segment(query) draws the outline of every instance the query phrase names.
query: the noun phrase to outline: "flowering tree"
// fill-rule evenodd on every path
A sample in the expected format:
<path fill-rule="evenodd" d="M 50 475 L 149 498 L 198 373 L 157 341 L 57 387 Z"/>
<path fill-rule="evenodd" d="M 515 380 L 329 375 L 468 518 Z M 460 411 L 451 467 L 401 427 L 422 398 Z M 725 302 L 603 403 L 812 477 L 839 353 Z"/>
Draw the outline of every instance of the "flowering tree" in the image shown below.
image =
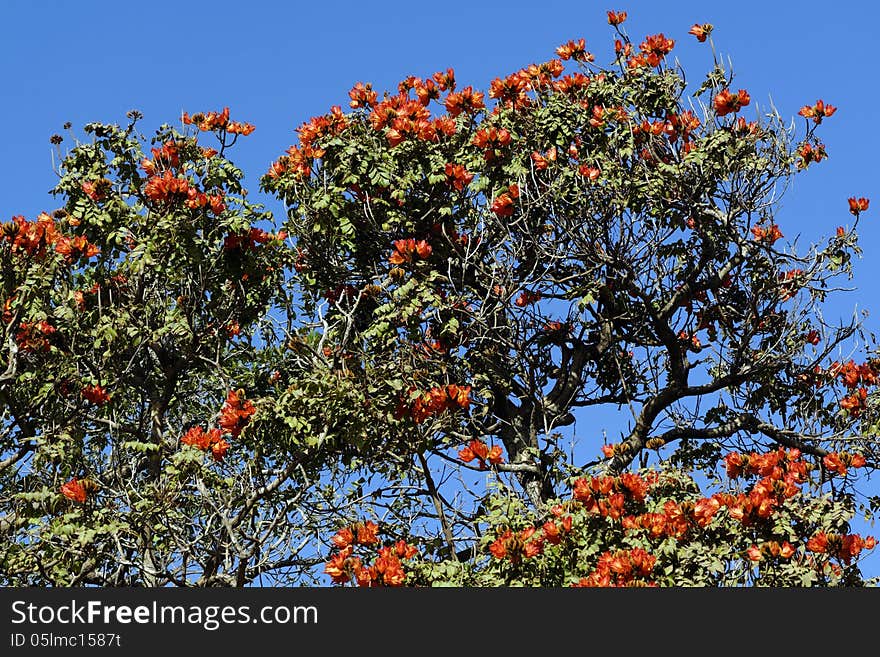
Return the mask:
<path fill-rule="evenodd" d="M 857 505 L 857 474 L 877 467 L 875 387 L 880 363 L 857 323 L 827 323 L 821 306 L 858 253 L 856 227 L 869 199 L 848 199 L 853 222 L 803 253 L 787 242 L 776 218 L 777 192 L 786 180 L 828 157 L 816 130 L 837 108 L 820 100 L 802 107 L 805 131 L 790 131 L 776 113 L 747 121 L 751 97 L 717 61 L 699 88 L 690 89 L 668 58 L 676 41 L 660 33 L 635 43 L 625 34 L 625 12 L 607 13 L 615 34 L 613 62 L 600 67 L 582 39 L 557 47 L 555 58 L 492 81 L 487 92 L 458 85 L 453 70 L 407 79 L 384 96 L 362 82 L 349 91 L 351 112 L 337 107 L 299 127 L 299 142 L 272 164 L 261 185 L 286 205 L 283 222 L 250 203 L 226 151 L 253 126 L 231 121 L 227 111 L 183 116 L 184 132 L 163 126 L 146 158 L 133 114 L 129 127 L 87 125 L 94 139 L 67 152 L 58 188 L 65 207 L 32 221 L 17 217 L 3 232 L 6 373 L 2 377 L 3 577 L 10 583 L 234 585 L 331 581 L 364 585 L 855 585 L 864 583 L 858 560 L 876 541 L 851 530 L 855 513 L 874 513 L 875 498 Z M 605 407 L 619 412 L 610 442 L 593 426 Z M 696 25 L 689 33 L 710 45 L 712 25 Z M 218 136 L 217 149 L 199 143 L 200 132 Z"/>

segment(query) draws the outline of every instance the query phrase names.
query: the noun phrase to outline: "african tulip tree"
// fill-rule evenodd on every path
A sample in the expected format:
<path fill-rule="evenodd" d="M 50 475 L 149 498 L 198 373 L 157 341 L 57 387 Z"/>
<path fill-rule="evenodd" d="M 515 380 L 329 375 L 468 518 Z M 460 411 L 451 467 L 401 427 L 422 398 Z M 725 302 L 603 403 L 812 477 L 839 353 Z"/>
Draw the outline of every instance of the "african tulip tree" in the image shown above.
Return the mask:
<path fill-rule="evenodd" d="M 876 541 L 851 530 L 858 473 L 876 467 L 874 388 L 880 367 L 869 342 L 846 363 L 834 357 L 862 336 L 857 323 L 826 324 L 821 305 L 858 252 L 855 227 L 870 201 L 861 197 L 841 202 L 842 225 L 825 241 L 799 253 L 775 219 L 780 184 L 828 156 L 817 130 L 837 109 L 821 100 L 803 106 L 804 128 L 795 134 L 776 113 L 754 118 L 750 96 L 717 61 L 699 89 L 690 89 L 668 58 L 676 40 L 659 33 L 633 43 L 624 31 L 625 12 L 608 12 L 615 35 L 612 64 L 603 68 L 581 39 L 559 46 L 556 58 L 493 80 L 486 91 L 458 84 L 453 70 L 407 79 L 382 96 L 362 82 L 350 90 L 350 112 L 337 107 L 299 127 L 299 141 L 271 165 L 261 185 L 286 205 L 283 222 L 249 202 L 226 151 L 253 128 L 218 112 L 183 117 L 183 132 L 162 127 L 147 157 L 134 127 L 90 126 L 95 139 L 68 151 L 58 189 L 65 206 L 53 214 L 6 224 L 3 235 L 6 371 L 3 380 L 3 578 L 12 583 L 235 585 L 327 581 L 365 585 L 853 585 L 863 583 L 858 560 Z M 605 407 L 618 412 L 609 443 L 596 419 Z M 696 24 L 689 33 L 706 42 L 713 26 Z"/>

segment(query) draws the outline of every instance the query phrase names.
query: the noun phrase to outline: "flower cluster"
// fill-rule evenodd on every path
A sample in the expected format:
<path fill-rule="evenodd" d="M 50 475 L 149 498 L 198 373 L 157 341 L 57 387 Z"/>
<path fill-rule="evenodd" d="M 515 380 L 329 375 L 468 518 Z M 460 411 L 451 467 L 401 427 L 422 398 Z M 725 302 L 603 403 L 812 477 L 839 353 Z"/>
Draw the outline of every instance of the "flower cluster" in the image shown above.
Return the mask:
<path fill-rule="evenodd" d="M 81 391 L 83 398 L 97 406 L 103 406 L 111 400 L 111 396 L 102 386 L 89 384 L 83 387 Z"/>
<path fill-rule="evenodd" d="M 816 144 L 806 143 L 801 144 L 795 151 L 796 159 L 796 164 L 798 168 L 804 169 L 808 167 L 810 163 L 817 163 L 828 157 L 824 144 L 818 141 Z"/>
<path fill-rule="evenodd" d="M 2 225 L 2 238 L 11 244 L 13 253 L 18 253 L 33 257 L 41 257 L 45 255 L 47 248 L 54 246 L 61 236 L 54 221 L 51 216 L 45 213 L 41 213 L 34 222 L 27 221 L 23 216 L 14 216 L 11 222 Z"/>
<path fill-rule="evenodd" d="M 822 122 L 823 118 L 829 117 L 835 113 L 837 108 L 829 104 L 825 104 L 823 100 L 819 99 L 813 106 L 805 106 L 801 108 L 798 114 L 808 119 L 812 119 L 817 124 Z"/>
<path fill-rule="evenodd" d="M 87 498 L 87 491 L 83 481 L 79 480 L 76 476 L 60 486 L 60 491 L 63 496 L 72 501 L 81 504 L 85 502 Z"/>
<path fill-rule="evenodd" d="M 777 224 L 773 223 L 768 227 L 758 226 L 754 226 L 751 230 L 755 240 L 770 245 L 774 244 L 779 239 L 783 237 L 783 235 Z"/>
<path fill-rule="evenodd" d="M 352 580 L 362 587 L 390 586 L 397 587 L 406 583 L 407 575 L 404 564 L 418 555 L 418 549 L 402 540 L 389 545 L 379 547 L 374 554 L 361 550 L 361 556 L 354 554 L 357 546 L 370 547 L 379 545 L 378 526 L 375 522 L 369 521 L 345 527 L 337 532 L 330 540 L 338 550 L 325 564 L 324 571 L 335 584 L 344 584 Z M 365 565 L 364 558 L 373 558 L 370 566 Z"/>
<path fill-rule="evenodd" d="M 743 107 L 749 105 L 750 101 L 750 95 L 746 90 L 742 89 L 735 93 L 726 88 L 714 97 L 713 104 L 716 113 L 718 117 L 737 112 Z"/>
<path fill-rule="evenodd" d="M 240 389 L 234 391 L 230 391 L 220 412 L 219 425 L 224 431 L 230 434 L 234 437 L 238 437 L 242 430 L 248 423 L 251 417 L 256 413 L 256 409 L 251 401 L 246 398 L 244 390 Z"/>
<path fill-rule="evenodd" d="M 487 462 L 493 465 L 497 465 L 503 463 L 503 459 L 501 446 L 497 445 L 490 448 L 483 442 L 477 439 L 473 439 L 457 453 L 460 460 L 466 463 L 477 460 L 481 470 L 487 469 Z"/>
<path fill-rule="evenodd" d="M 832 452 L 823 457 L 823 464 L 827 471 L 845 476 L 849 468 L 857 469 L 866 466 L 866 460 L 863 455 L 857 453 L 841 452 Z"/>
<path fill-rule="evenodd" d="M 389 258 L 389 263 L 396 265 L 413 262 L 416 259 L 426 259 L 432 254 L 432 246 L 425 240 L 417 240 L 412 238 L 393 241 L 394 250 Z"/>
<path fill-rule="evenodd" d="M 848 198 L 849 209 L 850 213 L 858 217 L 860 213 L 866 211 L 869 206 L 869 199 L 864 197 L 857 198 L 853 197 Z"/>
<path fill-rule="evenodd" d="M 200 426 L 195 426 L 188 430 L 181 438 L 181 443 L 192 446 L 206 452 L 210 452 L 215 461 L 222 461 L 230 446 L 228 442 L 222 438 L 222 432 L 216 428 L 206 431 Z"/>
<path fill-rule="evenodd" d="M 468 409 L 470 401 L 471 386 L 460 386 L 453 383 L 442 387 L 434 387 L 418 396 L 411 404 L 410 415 L 416 424 L 423 422 L 429 417 L 440 414 L 447 410 Z"/>
<path fill-rule="evenodd" d="M 468 172 L 464 165 L 451 163 L 447 163 L 444 170 L 447 178 L 447 182 L 455 189 L 459 191 L 463 191 L 465 187 L 469 185 L 474 178 L 474 174 Z"/>
<path fill-rule="evenodd" d="M 495 197 L 491 205 L 491 210 L 499 217 L 509 217 L 513 215 L 515 207 L 515 199 L 519 198 L 520 193 L 518 185 L 514 183 L 508 186 L 507 190 Z"/>
<path fill-rule="evenodd" d="M 821 531 L 811 537 L 807 543 L 806 548 L 811 552 L 818 554 L 826 554 L 845 563 L 850 563 L 852 559 L 858 556 L 863 549 L 872 550 L 876 545 L 876 538 L 869 536 L 864 538 L 857 534 L 838 534 Z"/>
<path fill-rule="evenodd" d="M 852 417 L 859 417 L 867 407 L 868 387 L 878 385 L 880 381 L 880 373 L 877 369 L 877 363 L 873 361 L 857 364 L 852 360 L 842 364 L 836 361 L 832 363 L 823 373 L 825 379 L 838 379 L 847 389 L 847 393 L 838 404 Z"/>
<path fill-rule="evenodd" d="M 21 351 L 25 353 L 32 353 L 49 352 L 53 336 L 56 332 L 56 328 L 44 319 L 36 322 L 21 322 L 15 336 L 16 343 Z"/>
<path fill-rule="evenodd" d="M 195 125 L 200 131 L 215 131 L 219 130 L 234 134 L 249 135 L 254 131 L 255 127 L 248 123 L 243 123 L 230 121 L 230 111 L 227 106 L 220 112 L 195 113 L 191 117 L 188 113 L 184 112 L 182 116 L 182 122 L 187 125 Z"/>
<path fill-rule="evenodd" d="M 658 559 L 641 548 L 634 548 L 629 550 L 607 551 L 600 555 L 596 569 L 586 577 L 579 580 L 573 587 L 634 587 L 657 586 L 649 578 Z"/>

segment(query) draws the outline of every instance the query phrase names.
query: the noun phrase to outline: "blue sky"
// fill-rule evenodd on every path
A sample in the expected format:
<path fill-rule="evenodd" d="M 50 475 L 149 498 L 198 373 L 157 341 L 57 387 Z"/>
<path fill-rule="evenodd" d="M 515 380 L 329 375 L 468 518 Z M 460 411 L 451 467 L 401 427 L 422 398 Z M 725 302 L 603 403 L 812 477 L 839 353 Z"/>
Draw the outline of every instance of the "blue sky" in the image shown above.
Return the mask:
<path fill-rule="evenodd" d="M 0 159 L 0 222 L 20 213 L 30 218 L 59 204 L 46 193 L 54 184 L 50 138 L 68 120 L 77 128 L 90 121 L 124 122 L 127 110 L 138 109 L 145 115 L 142 130 L 178 120 L 182 111 L 216 110 L 228 105 L 234 119 L 255 123 L 257 130 L 234 149 L 232 157 L 245 171 L 255 199 L 260 175 L 295 139 L 294 128 L 335 104 L 346 106 L 348 89 L 357 81 L 371 81 L 380 93 L 410 74 L 423 76 L 453 66 L 459 83 L 485 88 L 493 78 L 553 57 L 556 45 L 582 37 L 601 63 L 611 60 L 613 37 L 604 12 L 610 8 L 629 12 L 625 28 L 637 44 L 645 35 L 661 32 L 676 40 L 674 52 L 694 82 L 712 65 L 709 48 L 686 33 L 694 22 L 715 24 L 713 36 L 719 54 L 732 60 L 738 87 L 748 89 L 753 103 L 743 114 L 749 119 L 772 102 L 783 116 L 798 120 L 797 109 L 821 98 L 839 110 L 820 127 L 830 158 L 797 178 L 784 197 L 779 222 L 788 239 L 800 233 L 807 243 L 850 221 L 846 199 L 855 195 L 874 199 L 860 226 L 865 257 L 856 264 L 855 293 L 830 305 L 831 313 L 847 314 L 858 308 L 880 308 L 875 253 L 880 253 L 880 195 L 875 158 L 880 151 L 880 134 L 874 119 L 879 98 L 874 27 L 880 19 L 880 5 L 867 2 L 771 2 L 752 0 L 733 2 L 631 0 L 627 2 L 556 1 L 411 2 L 232 2 L 182 3 L 160 0 L 140 4 L 99 0 L 4 0 L 0 9 L 0 79 L 6 100 L 0 106 L 4 158 Z M 278 202 L 265 198 L 268 208 L 280 213 Z M 877 318 L 868 317 L 868 328 L 879 329 Z"/>

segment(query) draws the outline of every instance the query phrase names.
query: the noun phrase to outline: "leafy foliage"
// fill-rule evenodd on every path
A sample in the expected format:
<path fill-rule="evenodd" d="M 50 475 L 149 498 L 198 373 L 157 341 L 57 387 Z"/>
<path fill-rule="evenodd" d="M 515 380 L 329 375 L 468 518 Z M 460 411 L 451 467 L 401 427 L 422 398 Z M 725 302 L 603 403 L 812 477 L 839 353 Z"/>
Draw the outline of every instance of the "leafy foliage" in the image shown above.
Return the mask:
<path fill-rule="evenodd" d="M 182 116 L 182 131 L 162 125 L 147 147 L 133 112 L 126 127 L 93 123 L 64 157 L 57 189 L 64 207 L 31 221 L 17 216 L 1 232 L 4 373 L 1 377 L 2 580 L 10 584 L 234 585 L 331 581 L 364 585 L 592 586 L 625 585 L 862 585 L 859 557 L 876 543 L 851 531 L 855 507 L 857 474 L 877 467 L 876 350 L 857 323 L 828 324 L 821 307 L 860 253 L 855 229 L 869 199 L 848 199 L 855 222 L 803 251 L 788 243 L 776 218 L 779 191 L 789 179 L 829 156 L 816 131 L 837 109 L 821 100 L 800 110 L 806 129 L 799 137 L 775 112 L 746 121 L 751 96 L 718 61 L 695 91 L 668 58 L 676 41 L 660 33 L 635 44 L 625 33 L 625 12 L 608 12 L 616 36 L 612 64 L 600 67 L 582 39 L 561 45 L 555 58 L 492 81 L 487 91 L 458 86 L 453 69 L 406 80 L 382 98 L 366 83 L 349 91 L 351 112 L 335 107 L 298 128 L 299 142 L 273 163 L 260 185 L 286 205 L 283 221 L 249 201 L 228 149 L 255 128 L 219 111 Z M 611 443 L 596 434 L 602 408 L 624 413 Z M 849 345 L 862 361 L 834 362 L 831 355 Z M 690 34 L 711 44 L 711 24 L 692 26 Z"/>

